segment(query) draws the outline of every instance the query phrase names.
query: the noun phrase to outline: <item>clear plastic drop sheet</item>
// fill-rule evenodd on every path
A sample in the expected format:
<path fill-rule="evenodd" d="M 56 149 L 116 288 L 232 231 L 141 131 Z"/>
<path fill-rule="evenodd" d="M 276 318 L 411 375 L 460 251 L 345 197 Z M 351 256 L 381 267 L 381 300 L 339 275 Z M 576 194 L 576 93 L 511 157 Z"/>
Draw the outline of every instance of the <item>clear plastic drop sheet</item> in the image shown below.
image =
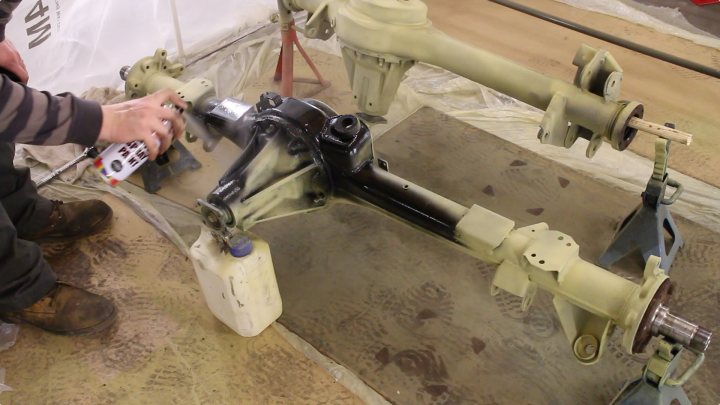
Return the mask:
<path fill-rule="evenodd" d="M 720 38 L 698 28 L 693 25 L 675 8 L 645 5 L 633 0 L 555 0 L 575 7 L 621 18 L 631 22 L 649 27 L 661 32 L 687 39 L 701 45 L 720 49 Z"/>

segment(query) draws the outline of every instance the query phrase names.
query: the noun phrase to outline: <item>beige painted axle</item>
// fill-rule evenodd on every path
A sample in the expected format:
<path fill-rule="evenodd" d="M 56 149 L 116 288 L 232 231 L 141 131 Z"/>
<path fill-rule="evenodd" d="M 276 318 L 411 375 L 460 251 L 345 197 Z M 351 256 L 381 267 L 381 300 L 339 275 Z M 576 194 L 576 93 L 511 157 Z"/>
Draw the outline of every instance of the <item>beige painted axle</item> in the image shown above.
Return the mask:
<path fill-rule="evenodd" d="M 329 39 L 335 32 L 339 41 L 353 92 L 353 96 L 362 112 L 371 115 L 386 115 L 405 72 L 417 62 L 425 62 L 443 68 L 545 111 L 539 136 L 541 142 L 569 148 L 580 137 L 588 140 L 587 156 L 592 157 L 604 140 L 618 150 L 624 150 L 632 141 L 638 130 L 688 145 L 692 139 L 690 135 L 641 120 L 644 110 L 640 102 L 619 100 L 623 71 L 617 62 L 607 51 L 581 46 L 572 62 L 578 69 L 574 81 L 570 82 L 546 76 L 506 59 L 453 38 L 434 28 L 427 16 L 427 6 L 420 0 L 278 0 L 280 22 L 286 25 L 291 22 L 293 11 L 307 10 L 309 14 L 304 33 L 307 38 Z"/>
<path fill-rule="evenodd" d="M 480 206 L 465 207 L 404 180 L 406 189 L 421 193 L 424 200 L 434 201 L 451 211 L 459 220 L 455 229 L 454 242 L 465 251 L 479 258 L 499 265 L 493 280 L 491 293 L 495 294 L 501 289 L 523 298 L 523 308 L 528 308 L 538 289 L 543 289 L 554 295 L 553 302 L 566 336 L 577 359 L 586 364 L 592 364 L 600 358 L 611 330 L 616 325 L 624 331 L 622 345 L 629 352 L 640 352 L 652 335 L 673 330 L 664 319 L 674 320 L 671 316 L 655 319 L 667 299 L 668 278 L 660 268 L 657 258 L 649 260 L 640 285 L 580 259 L 579 247 L 569 235 L 551 230 L 543 223 L 516 229 L 513 221 Z M 213 91 L 212 82 L 197 78 L 187 83 L 174 79 L 180 72 L 178 66 L 168 64 L 165 51 L 159 49 L 153 57 L 143 59 L 125 71 L 128 97 L 137 97 L 164 87 L 173 88 L 192 104 Z M 248 218 L 257 221 L 250 213 L 257 212 L 262 215 L 281 199 L 298 199 L 307 194 L 303 191 L 314 186 L 313 180 L 314 166 L 309 166 L 280 180 L 275 179 L 272 187 L 265 186 L 267 192 L 256 194 L 254 198 L 245 200 L 232 210 L 236 218 Z M 690 338 L 691 345 L 702 348 L 708 345 L 710 334 L 703 329 L 697 329 L 698 333 Z M 260 165 L 265 168 L 271 168 L 278 163 L 267 159 Z M 394 176 L 380 170 L 382 176 Z M 282 212 L 283 217 L 293 212 Z M 581 97 L 591 101 L 593 97 Z"/>

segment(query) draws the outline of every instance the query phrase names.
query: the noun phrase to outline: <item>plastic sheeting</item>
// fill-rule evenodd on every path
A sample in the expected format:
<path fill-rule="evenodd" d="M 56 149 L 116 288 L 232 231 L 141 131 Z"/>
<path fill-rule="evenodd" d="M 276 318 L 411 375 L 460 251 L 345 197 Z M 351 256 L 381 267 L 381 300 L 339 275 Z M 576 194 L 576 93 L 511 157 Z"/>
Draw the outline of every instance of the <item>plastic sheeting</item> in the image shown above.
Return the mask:
<path fill-rule="evenodd" d="M 6 350 L 10 348 L 15 344 L 19 330 L 18 326 L 14 324 L 6 323 L 0 321 L 0 352 Z"/>
<path fill-rule="evenodd" d="M 23 56 L 30 73 L 30 86 L 55 93 L 67 91 L 80 93 L 92 86 L 117 86 L 121 83 L 118 73 L 120 67 L 133 63 L 142 57 L 153 54 L 156 48 L 164 47 L 174 54 L 180 47 L 188 53 L 197 52 L 223 42 L 245 28 L 267 20 L 276 9 L 275 0 L 206 0 L 201 2 L 189 0 L 131 0 L 117 1 L 69 0 L 26 0 L 20 4 L 6 30 L 6 37 L 13 41 Z M 176 7 L 180 36 L 176 35 L 172 2 Z"/>
<path fill-rule="evenodd" d="M 5 374 L 6 373 L 5 369 L 1 368 L 0 369 L 0 393 L 4 392 L 5 391 L 12 391 L 12 388 L 7 385 L 4 384 Z"/>
<path fill-rule="evenodd" d="M 621 18 L 635 23 L 647 26 L 661 32 L 681 37 L 702 45 L 720 49 L 720 39 L 693 26 L 677 9 L 644 5 L 632 0 L 555 0 L 575 7 Z"/>
<path fill-rule="evenodd" d="M 140 58 L 152 54 L 157 47 L 164 47 L 173 55 L 180 49 L 189 55 L 225 44 L 244 30 L 268 19 L 276 10 L 276 2 L 272 0 L 210 0 L 199 2 L 188 0 L 136 0 L 116 1 L 66 0 L 62 2 L 49 0 L 26 0 L 21 3 L 7 29 L 7 37 L 14 42 L 22 54 L 30 71 L 30 86 L 56 93 L 67 91 L 81 93 L 93 86 L 116 87 L 121 84 L 118 74 L 119 67 L 135 62 Z M 720 48 L 720 40 L 691 26 L 676 9 L 646 6 L 630 0 L 556 0 L 577 7 L 616 16 L 709 46 Z"/>

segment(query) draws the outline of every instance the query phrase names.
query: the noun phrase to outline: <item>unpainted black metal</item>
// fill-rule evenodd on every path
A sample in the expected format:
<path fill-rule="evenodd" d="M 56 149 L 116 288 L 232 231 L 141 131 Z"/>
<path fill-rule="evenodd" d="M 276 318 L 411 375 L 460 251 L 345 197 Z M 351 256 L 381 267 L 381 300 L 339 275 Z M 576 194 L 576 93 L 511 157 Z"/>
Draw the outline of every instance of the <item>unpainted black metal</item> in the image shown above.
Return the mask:
<path fill-rule="evenodd" d="M 203 166 L 181 142 L 175 141 L 165 153 L 161 155 L 154 161 L 148 161 L 141 167 L 140 172 L 143 182 L 144 189 L 148 192 L 153 194 L 160 190 L 162 181 L 167 178 L 179 173 L 189 170 L 197 170 Z M 170 154 L 174 149 L 178 154 L 178 158 L 171 158 Z"/>

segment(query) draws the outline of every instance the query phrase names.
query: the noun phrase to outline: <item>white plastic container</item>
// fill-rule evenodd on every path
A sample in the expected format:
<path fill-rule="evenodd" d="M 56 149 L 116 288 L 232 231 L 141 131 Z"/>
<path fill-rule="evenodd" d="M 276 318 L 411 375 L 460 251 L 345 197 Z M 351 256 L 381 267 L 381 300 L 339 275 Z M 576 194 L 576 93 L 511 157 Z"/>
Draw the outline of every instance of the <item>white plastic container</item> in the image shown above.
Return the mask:
<path fill-rule="evenodd" d="M 244 257 L 235 257 L 228 253 L 222 252 L 218 243 L 214 240 L 210 231 L 203 226 L 201 234 L 190 250 L 190 256 L 193 262 L 197 277 L 207 304 L 213 314 L 229 327 L 242 336 L 249 337 L 258 335 L 282 314 L 282 303 L 273 267 L 269 246 L 265 241 L 251 235 L 252 251 Z"/>

